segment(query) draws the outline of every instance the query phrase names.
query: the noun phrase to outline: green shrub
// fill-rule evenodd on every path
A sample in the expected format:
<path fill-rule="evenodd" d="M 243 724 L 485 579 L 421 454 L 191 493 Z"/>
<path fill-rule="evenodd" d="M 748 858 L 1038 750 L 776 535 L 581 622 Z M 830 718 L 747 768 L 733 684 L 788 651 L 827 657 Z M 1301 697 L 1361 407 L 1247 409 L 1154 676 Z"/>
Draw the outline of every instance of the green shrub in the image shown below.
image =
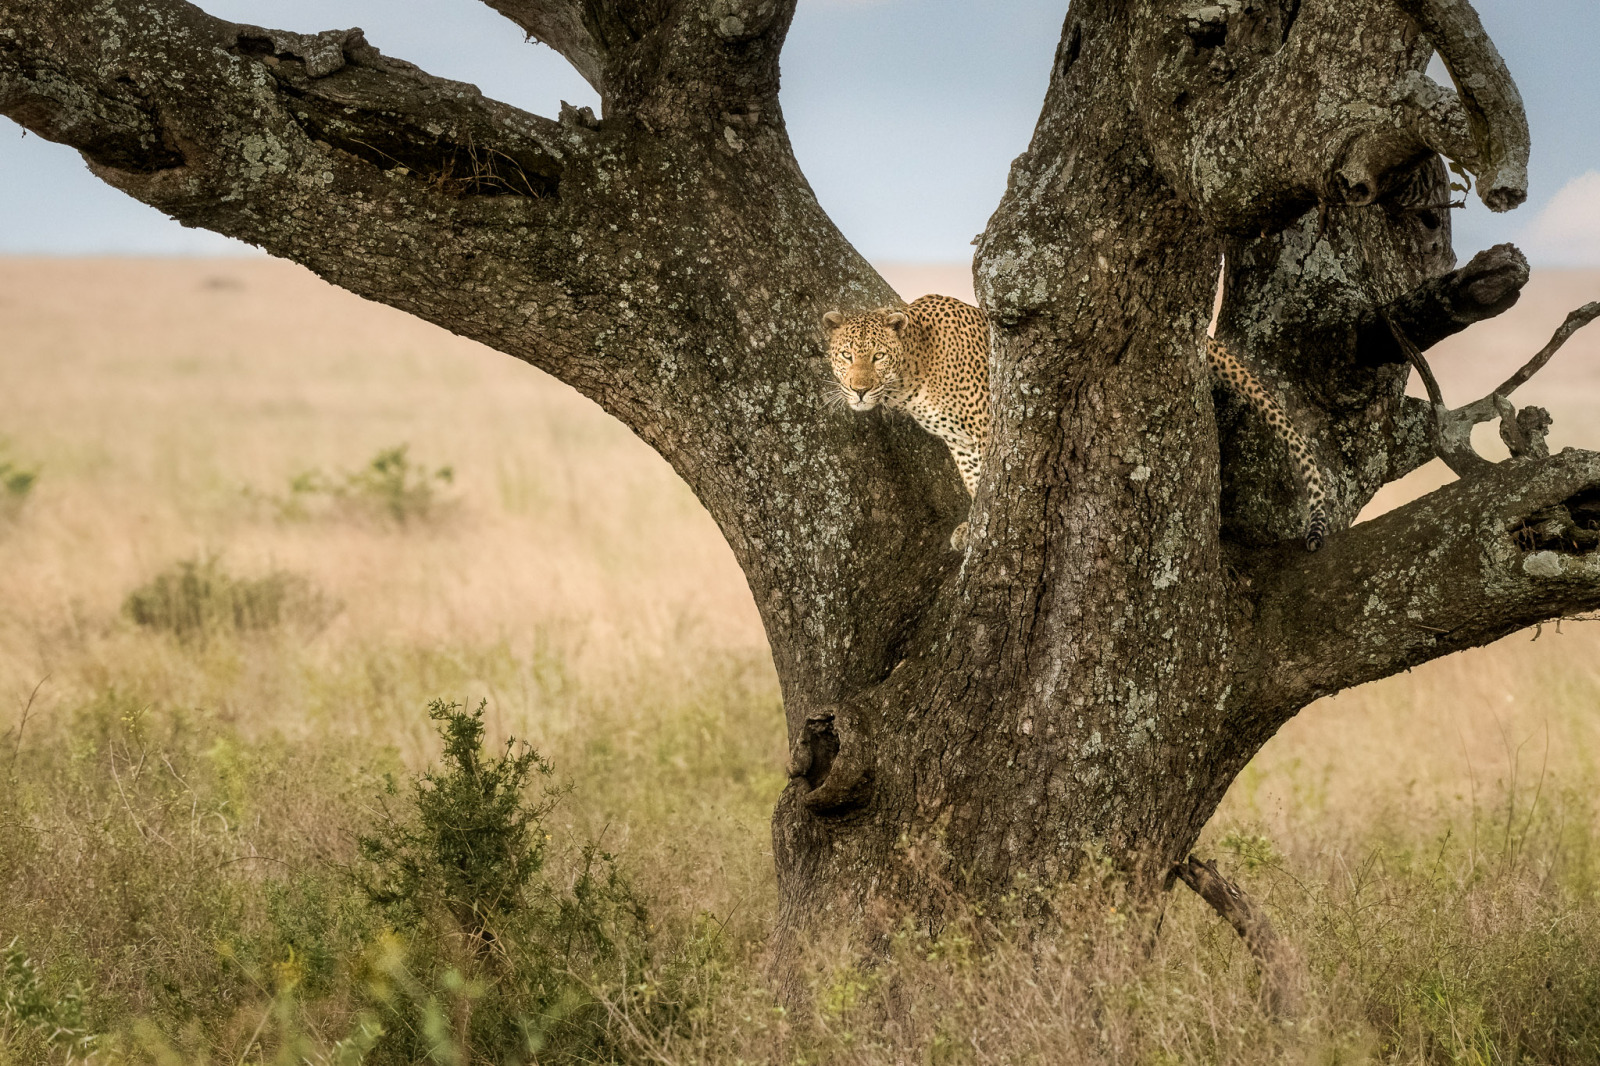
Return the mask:
<path fill-rule="evenodd" d="M 45 986 L 34 963 L 18 945 L 18 938 L 14 937 L 0 953 L 0 1049 L 19 1048 L 47 1054 L 53 1051 L 70 1062 L 89 1052 L 96 1040 L 84 1018 L 82 986 L 75 985 L 57 993 L 50 992 Z"/>
<path fill-rule="evenodd" d="M 413 781 L 408 803 L 398 813 L 386 802 L 372 832 L 358 839 L 364 866 L 360 882 L 367 897 L 395 924 L 397 939 L 381 943 L 369 963 L 369 987 L 387 1033 L 374 1050 L 374 1062 L 442 1061 L 587 1062 L 606 1057 L 613 1037 L 603 999 L 648 961 L 646 909 L 612 856 L 590 841 L 569 858 L 570 882 L 553 876 L 547 864 L 551 835 L 545 822 L 563 793 L 551 785 L 552 765 L 527 744 L 508 739 L 500 755 L 484 752 L 483 703 L 469 714 L 457 704 L 435 700 L 428 709 L 443 741 L 443 765 Z M 390 796 L 401 792 L 391 779 Z"/>
<path fill-rule="evenodd" d="M 428 770 L 414 786 L 414 818 L 405 819 L 387 812 L 374 833 L 360 838 L 359 845 L 372 874 L 363 885 L 373 902 L 388 911 L 399 924 L 412 925 L 427 918 L 435 909 L 447 912 L 458 928 L 478 946 L 487 947 L 494 941 L 493 928 L 523 906 L 529 885 L 543 867 L 546 839 L 541 822 L 555 805 L 550 793 L 531 803 L 525 794 L 534 779 L 548 779 L 554 768 L 531 747 L 508 740 L 502 756 L 484 759 L 482 749 L 484 704 L 469 714 L 457 704 L 434 700 L 428 710 L 444 742 L 445 770 Z"/>
<path fill-rule="evenodd" d="M 38 474 L 37 469 L 27 469 L 5 459 L 0 459 L 0 517 L 10 517 L 15 515 L 31 492 L 37 482 Z"/>
<path fill-rule="evenodd" d="M 307 518 L 318 500 L 346 509 L 378 515 L 403 524 L 412 520 L 423 520 L 435 515 L 440 505 L 439 487 L 454 483 L 453 467 L 443 466 L 432 470 L 408 457 L 409 444 L 403 444 L 379 451 L 363 468 L 328 475 L 317 469 L 302 472 L 291 479 L 288 497 L 276 500 L 281 515 L 288 518 Z"/>
<path fill-rule="evenodd" d="M 182 639 L 269 629 L 290 621 L 315 626 L 323 625 L 336 610 L 303 576 L 276 570 L 256 579 L 236 578 L 224 571 L 216 557 L 180 561 L 130 593 L 124 603 L 124 612 L 139 626 L 171 632 Z"/>

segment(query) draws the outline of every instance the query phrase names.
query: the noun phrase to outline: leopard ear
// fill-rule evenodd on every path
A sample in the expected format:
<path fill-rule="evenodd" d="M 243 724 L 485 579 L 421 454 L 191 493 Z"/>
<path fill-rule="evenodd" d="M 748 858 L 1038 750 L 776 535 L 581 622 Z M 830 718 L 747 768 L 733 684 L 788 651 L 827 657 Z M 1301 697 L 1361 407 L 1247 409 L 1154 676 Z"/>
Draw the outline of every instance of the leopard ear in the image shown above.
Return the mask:
<path fill-rule="evenodd" d="M 822 316 L 822 323 L 826 329 L 830 332 L 843 324 L 844 320 L 844 315 L 839 310 L 834 310 L 826 313 Z"/>
<path fill-rule="evenodd" d="M 908 316 L 900 312 L 891 312 L 886 317 L 886 322 L 889 327 L 897 332 L 901 332 L 908 321 Z"/>

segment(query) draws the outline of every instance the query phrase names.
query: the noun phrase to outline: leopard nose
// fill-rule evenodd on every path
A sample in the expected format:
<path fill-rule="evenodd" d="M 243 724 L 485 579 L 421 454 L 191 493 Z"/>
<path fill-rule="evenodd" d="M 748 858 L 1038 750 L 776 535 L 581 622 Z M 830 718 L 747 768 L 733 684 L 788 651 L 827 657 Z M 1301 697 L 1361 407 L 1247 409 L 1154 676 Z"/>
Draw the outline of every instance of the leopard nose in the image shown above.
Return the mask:
<path fill-rule="evenodd" d="M 855 388 L 854 391 L 860 401 L 864 401 L 867 394 L 870 390 L 862 388 Z"/>

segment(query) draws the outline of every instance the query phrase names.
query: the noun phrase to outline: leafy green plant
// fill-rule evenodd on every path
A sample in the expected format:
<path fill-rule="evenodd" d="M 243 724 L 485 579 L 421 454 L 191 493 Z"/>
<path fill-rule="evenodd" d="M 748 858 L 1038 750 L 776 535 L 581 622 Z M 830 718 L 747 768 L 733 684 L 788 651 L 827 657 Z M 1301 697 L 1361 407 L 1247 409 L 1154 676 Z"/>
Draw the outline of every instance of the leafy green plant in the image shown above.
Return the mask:
<path fill-rule="evenodd" d="M 398 812 L 386 802 L 372 832 L 359 837 L 362 890 L 405 938 L 385 945 L 372 967 L 373 998 L 387 1010 L 378 1055 L 398 1054 L 403 1061 L 592 1061 L 611 1041 L 603 996 L 649 959 L 646 910 L 613 856 L 589 841 L 569 864 L 570 884 L 552 874 L 549 864 L 552 835 L 546 821 L 565 791 L 552 785 L 553 766 L 529 745 L 510 738 L 495 756 L 484 752 L 484 702 L 470 713 L 457 704 L 434 700 L 428 710 L 443 742 L 443 763 L 413 781 L 408 802 Z M 398 796 L 401 788 L 390 778 L 389 796 Z"/>
<path fill-rule="evenodd" d="M 1219 846 L 1232 853 L 1245 870 L 1252 872 L 1263 866 L 1271 866 L 1281 863 L 1282 857 L 1271 839 L 1260 834 L 1246 832 L 1241 829 L 1232 829 L 1218 840 Z"/>
<path fill-rule="evenodd" d="M 32 491 L 38 480 L 38 470 L 22 467 L 11 461 L 0 458 L 0 517 L 14 516 Z"/>
<path fill-rule="evenodd" d="M 96 1037 L 84 1019 L 84 995 L 81 986 L 75 985 L 56 995 L 46 989 L 35 964 L 18 945 L 18 938 L 14 937 L 0 953 L 0 1049 L 29 1039 L 35 1046 L 56 1051 L 69 1063 L 92 1051 Z"/>
<path fill-rule="evenodd" d="M 326 501 L 345 508 L 377 514 L 401 523 L 428 518 L 436 514 L 440 504 L 439 488 L 453 484 L 454 470 L 449 465 L 431 469 L 408 458 L 409 444 L 402 444 L 379 451 L 363 468 L 328 475 L 317 469 L 302 472 L 291 479 L 288 497 L 276 500 L 280 513 L 287 518 L 308 518 L 317 500 Z"/>
<path fill-rule="evenodd" d="M 291 621 L 320 627 L 338 610 L 301 575 L 275 570 L 259 578 L 238 578 L 227 573 L 215 556 L 180 561 L 131 592 L 124 601 L 124 612 L 139 626 L 175 633 L 182 640 L 228 632 L 236 633 L 269 629 Z"/>
<path fill-rule="evenodd" d="M 547 834 L 542 833 L 542 820 L 554 807 L 553 795 L 530 803 L 525 794 L 534 779 L 548 779 L 554 768 L 530 746 L 509 739 L 501 756 L 485 758 L 482 748 L 484 702 L 470 714 L 454 703 L 434 699 L 428 710 L 443 740 L 445 769 L 426 771 L 414 787 L 414 818 L 385 817 L 373 834 L 361 837 L 358 845 L 372 872 L 363 886 L 374 903 L 387 910 L 400 924 L 414 924 L 436 907 L 448 912 L 461 931 L 480 947 L 494 941 L 494 926 L 525 904 L 525 893 L 543 866 Z"/>

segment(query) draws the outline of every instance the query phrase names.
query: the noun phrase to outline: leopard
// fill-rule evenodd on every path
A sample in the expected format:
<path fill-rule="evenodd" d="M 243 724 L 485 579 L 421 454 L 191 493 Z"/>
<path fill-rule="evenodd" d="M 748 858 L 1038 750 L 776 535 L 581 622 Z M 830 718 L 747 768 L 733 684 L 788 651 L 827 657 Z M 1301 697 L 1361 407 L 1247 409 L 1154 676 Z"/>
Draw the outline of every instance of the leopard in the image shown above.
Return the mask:
<path fill-rule="evenodd" d="M 881 308 L 855 313 L 832 310 L 822 317 L 828 337 L 828 357 L 836 388 L 826 393 L 831 400 L 860 413 L 880 407 L 906 412 L 925 430 L 942 440 L 950 451 L 969 497 L 976 493 L 990 427 L 989 394 L 989 326 L 985 312 L 956 298 L 931 294 L 920 297 L 903 309 Z M 964 550 L 969 523 L 963 521 L 950 536 L 953 550 Z"/>
<path fill-rule="evenodd" d="M 982 309 L 952 297 L 929 294 L 903 307 L 882 307 L 860 312 L 828 311 L 821 320 L 827 336 L 832 385 L 825 395 L 829 402 L 863 413 L 879 407 L 908 413 L 920 427 L 945 442 L 970 498 L 976 494 L 990 429 L 989 363 L 990 335 L 988 316 Z M 1208 336 L 1204 350 L 1212 374 L 1262 416 L 1273 434 L 1286 445 L 1309 504 L 1303 540 L 1307 551 L 1316 552 L 1330 531 L 1324 482 L 1308 442 L 1260 380 L 1217 339 Z M 963 521 L 950 536 L 952 550 L 965 550 L 969 525 Z"/>

